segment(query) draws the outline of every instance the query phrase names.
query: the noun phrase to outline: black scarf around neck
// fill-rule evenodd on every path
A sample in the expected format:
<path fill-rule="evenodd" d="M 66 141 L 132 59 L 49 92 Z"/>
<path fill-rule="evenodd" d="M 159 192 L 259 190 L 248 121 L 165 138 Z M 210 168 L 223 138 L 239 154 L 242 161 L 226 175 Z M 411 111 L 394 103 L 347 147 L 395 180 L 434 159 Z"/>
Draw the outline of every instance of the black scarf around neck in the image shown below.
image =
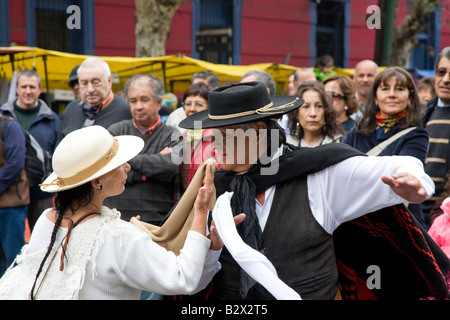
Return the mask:
<path fill-rule="evenodd" d="M 245 174 L 236 174 L 235 172 L 220 170 L 216 171 L 214 179 L 217 197 L 227 191 L 234 192 L 231 202 L 231 207 L 234 215 L 242 213 L 246 213 L 246 219 L 236 227 L 244 242 L 254 249 L 259 251 L 262 239 L 262 233 L 255 210 L 255 201 L 256 193 L 274 185 L 280 184 L 291 179 L 303 177 L 354 156 L 363 156 L 366 155 L 348 145 L 339 143 L 332 143 L 310 148 L 300 148 L 289 145 L 283 145 L 283 154 L 278 158 L 277 163 L 262 164 L 259 160 Z M 240 289 L 244 298 L 255 282 L 243 272 L 241 272 Z M 272 175 L 265 175 L 261 174 L 261 169 L 267 167 L 271 167 L 271 165 L 278 166 L 278 171 Z"/>
<path fill-rule="evenodd" d="M 263 190 L 273 185 L 279 184 L 294 178 L 299 178 L 326 168 L 331 165 L 335 164 L 353 156 L 363 156 L 366 155 L 348 145 L 339 143 L 332 143 L 310 148 L 300 148 L 289 145 L 283 145 L 283 153 L 278 159 L 278 163 L 263 164 L 259 161 L 255 164 L 244 174 L 236 174 L 235 172 L 220 170 L 216 171 L 214 179 L 217 197 L 227 191 L 234 191 L 231 204 L 234 216 L 241 213 L 246 213 L 246 219 L 238 227 L 238 231 L 245 242 L 253 248 L 259 250 L 261 232 L 255 212 L 255 200 L 256 192 Z M 261 175 L 261 169 L 272 165 L 278 167 L 278 171 L 273 175 Z"/>

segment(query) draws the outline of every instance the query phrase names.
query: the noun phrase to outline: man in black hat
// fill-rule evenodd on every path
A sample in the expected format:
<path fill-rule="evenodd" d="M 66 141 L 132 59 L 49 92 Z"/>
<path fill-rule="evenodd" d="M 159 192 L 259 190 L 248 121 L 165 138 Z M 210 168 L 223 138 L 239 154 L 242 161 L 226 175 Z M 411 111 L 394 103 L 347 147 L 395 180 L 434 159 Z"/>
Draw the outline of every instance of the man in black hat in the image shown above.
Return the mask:
<path fill-rule="evenodd" d="M 222 169 L 216 172 L 215 183 L 218 197 L 226 191 L 232 191 L 231 207 L 234 215 L 244 212 L 247 218 L 238 227 L 239 234 L 246 244 L 264 254 L 274 265 L 280 278 L 304 299 L 332 299 L 337 295 L 339 273 L 335 253 L 333 233 L 340 225 L 382 208 L 400 204 L 404 201 L 421 202 L 434 192 L 434 184 L 424 172 L 422 164 L 411 157 L 367 157 L 350 147 L 340 144 L 333 144 L 310 148 L 297 148 L 286 144 L 284 132 L 277 123 L 278 118 L 301 107 L 304 101 L 296 97 L 286 96 L 269 96 L 264 85 L 258 81 L 221 87 L 209 92 L 209 109 L 192 115 L 181 122 L 180 127 L 189 129 L 212 128 L 215 133 L 217 150 L 222 156 Z M 248 276 L 238 265 L 225 247 L 221 255 L 222 270 L 215 276 L 212 296 L 221 299 L 269 299 L 273 297 L 267 290 Z M 438 280 L 435 286 L 442 290 L 433 295 L 442 294 L 447 283 Z M 430 295 L 428 291 L 409 290 L 420 295 Z M 450 270 L 450 263 L 446 259 L 443 269 Z M 408 286 L 417 286 L 416 282 Z"/>
<path fill-rule="evenodd" d="M 77 72 L 79 68 L 79 66 L 78 65 L 73 68 L 67 81 L 70 88 L 71 88 L 74 95 L 74 99 L 79 99 L 80 97 L 80 88 L 78 80 L 78 76 Z"/>

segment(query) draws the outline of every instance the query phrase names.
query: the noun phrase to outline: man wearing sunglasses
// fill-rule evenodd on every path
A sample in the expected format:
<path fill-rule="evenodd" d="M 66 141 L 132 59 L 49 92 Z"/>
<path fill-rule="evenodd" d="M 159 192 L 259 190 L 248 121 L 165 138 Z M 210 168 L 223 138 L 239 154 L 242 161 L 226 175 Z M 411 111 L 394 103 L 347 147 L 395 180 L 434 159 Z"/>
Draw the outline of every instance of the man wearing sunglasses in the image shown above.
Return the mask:
<path fill-rule="evenodd" d="M 448 179 L 448 173 L 450 169 L 450 147 L 449 143 L 450 133 L 450 47 L 446 47 L 439 53 L 435 66 L 435 86 L 436 96 L 427 103 L 426 110 L 426 114 L 424 120 L 424 125 L 429 135 L 429 147 L 425 167 L 426 173 L 433 179 L 436 189 L 433 196 L 422 204 L 423 211 L 426 218 L 429 217 L 429 225 L 433 222 L 434 218 L 442 212 L 433 210 L 436 204 L 439 206 L 439 198 L 444 189 Z"/>

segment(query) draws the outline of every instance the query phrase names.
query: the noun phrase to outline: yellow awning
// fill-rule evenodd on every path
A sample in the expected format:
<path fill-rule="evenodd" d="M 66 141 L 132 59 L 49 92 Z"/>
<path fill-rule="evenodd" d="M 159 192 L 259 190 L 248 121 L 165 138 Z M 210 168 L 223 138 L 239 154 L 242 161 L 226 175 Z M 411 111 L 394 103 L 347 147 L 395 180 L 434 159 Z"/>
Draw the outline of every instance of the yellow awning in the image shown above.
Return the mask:
<path fill-rule="evenodd" d="M 228 82 L 239 81 L 244 72 L 254 69 L 260 69 L 270 73 L 277 83 L 282 86 L 287 82 L 290 74 L 296 67 L 281 64 L 269 63 L 240 66 L 215 64 L 183 56 L 173 56 L 150 58 L 118 57 L 101 56 L 109 65 L 113 75 L 113 91 L 123 90 L 123 85 L 129 78 L 138 73 L 155 75 L 164 80 L 167 92 L 183 92 L 189 87 L 191 76 L 196 72 L 204 70 L 210 70 L 218 75 L 222 85 Z M 61 89 L 69 90 L 67 80 L 71 71 L 76 65 L 80 65 L 88 56 L 30 47 L 14 46 L 16 47 L 0 47 L 0 79 L 5 75 L 11 81 L 13 70 L 12 62 L 15 70 L 35 68 L 41 76 L 43 90 L 47 90 L 47 76 L 50 90 Z"/>
<path fill-rule="evenodd" d="M 218 75 L 222 85 L 229 82 L 240 81 L 241 76 L 248 70 L 257 69 L 263 70 L 271 74 L 280 89 L 284 88 L 292 71 L 299 67 L 274 63 L 266 63 L 246 65 L 233 65 L 215 64 L 181 55 L 149 58 L 121 57 L 101 56 L 109 65 L 113 75 L 113 92 L 122 90 L 125 82 L 136 73 L 151 74 L 159 77 L 165 84 L 167 92 L 182 93 L 189 87 L 191 76 L 196 72 L 204 70 L 210 70 Z M 13 74 L 13 70 L 28 69 L 34 68 L 41 75 L 43 91 L 47 91 L 47 83 L 51 93 L 56 89 L 69 90 L 67 80 L 71 71 L 76 65 L 80 65 L 88 56 L 43 49 L 34 47 L 13 46 L 11 47 L 0 47 L 0 81 L 5 75 L 10 83 Z M 336 68 L 334 71 L 338 74 L 353 76 L 353 69 Z"/>

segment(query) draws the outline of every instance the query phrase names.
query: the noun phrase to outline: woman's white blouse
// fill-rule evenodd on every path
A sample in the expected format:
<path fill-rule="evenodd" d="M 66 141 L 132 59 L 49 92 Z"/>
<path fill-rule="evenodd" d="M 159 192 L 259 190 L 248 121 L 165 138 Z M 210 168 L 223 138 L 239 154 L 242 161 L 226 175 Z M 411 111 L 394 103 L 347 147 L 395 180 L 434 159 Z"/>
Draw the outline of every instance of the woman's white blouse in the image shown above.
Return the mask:
<path fill-rule="evenodd" d="M 79 299 L 121 299 L 139 299 L 142 290 L 168 295 L 179 294 L 189 294 L 201 290 L 209 283 L 216 272 L 220 269 L 220 265 L 217 261 L 221 251 L 209 250 L 210 240 L 197 232 L 189 231 L 183 248 L 178 256 L 153 242 L 150 236 L 128 222 L 118 219 L 114 222 L 104 223 L 99 230 L 94 246 L 92 257 L 88 263 L 83 286 L 78 295 Z M 28 247 L 28 253 L 40 251 L 47 248 L 54 225 L 46 216 L 44 211 L 34 228 Z M 59 244 L 67 232 L 66 228 L 60 228 L 55 244 Z"/>

